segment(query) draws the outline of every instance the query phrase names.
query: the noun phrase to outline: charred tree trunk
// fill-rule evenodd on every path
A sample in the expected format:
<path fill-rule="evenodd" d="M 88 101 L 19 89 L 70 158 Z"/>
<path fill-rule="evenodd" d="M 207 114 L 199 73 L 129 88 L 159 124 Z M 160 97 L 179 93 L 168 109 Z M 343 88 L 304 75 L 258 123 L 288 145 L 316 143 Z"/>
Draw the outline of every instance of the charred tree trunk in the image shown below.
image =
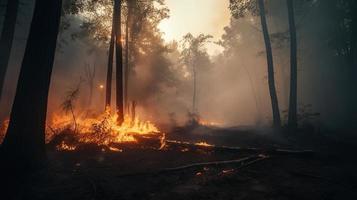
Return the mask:
<path fill-rule="evenodd" d="M 105 109 L 106 109 L 110 108 L 111 104 L 112 83 L 113 64 L 114 52 L 115 34 L 115 28 L 116 24 L 115 19 L 115 9 L 113 9 L 113 15 L 112 24 L 111 37 L 109 46 L 108 59 L 107 77 L 106 84 L 106 94 Z"/>
<path fill-rule="evenodd" d="M 123 122 L 124 120 L 123 105 L 124 107 L 123 98 L 123 64 L 122 47 L 122 43 L 121 38 L 122 40 L 121 27 L 121 0 L 115 0 L 114 8 L 115 10 L 115 19 L 116 23 L 115 32 L 116 44 L 115 42 L 116 62 L 116 111 L 118 116 L 117 121 L 117 122 L 120 126 Z"/>
<path fill-rule="evenodd" d="M 273 124 L 275 128 L 280 128 L 281 126 L 281 122 L 280 113 L 277 95 L 275 85 L 274 69 L 273 60 L 272 50 L 269 32 L 268 33 L 268 28 L 266 20 L 265 9 L 264 0 L 258 0 L 261 20 L 262 29 L 265 43 L 267 59 L 268 69 L 268 82 L 271 99 L 273 118 Z"/>
<path fill-rule="evenodd" d="M 124 86 L 124 102 L 127 108 L 129 107 L 128 98 L 128 93 L 129 67 L 129 30 L 131 14 L 131 9 L 130 0 L 127 0 L 127 10 L 128 8 L 127 14 L 126 25 L 125 50 L 125 63 Z M 128 109 L 127 112 L 128 114 Z"/>
<path fill-rule="evenodd" d="M 293 0 L 287 0 L 288 14 L 289 21 L 290 41 L 290 55 L 290 65 L 291 69 L 290 86 L 289 109 L 288 118 L 288 124 L 289 128 L 293 129 L 293 130 L 297 128 L 297 44 L 296 33 L 295 20 L 294 13 Z"/>
<path fill-rule="evenodd" d="M 19 4 L 19 0 L 8 0 L 6 8 L 4 21 L 0 41 L 0 101 L 2 96 L 5 78 L 6 73 L 9 61 L 15 30 L 16 21 L 18 8 Z"/>
<path fill-rule="evenodd" d="M 2 146 L 3 157 L 9 165 L 19 169 L 26 170 L 33 167 L 37 167 L 43 164 L 46 158 L 45 147 L 45 125 L 48 94 L 55 52 L 61 12 L 61 0 L 37 0 L 35 6 L 34 14 L 23 60 L 20 73 L 14 102 L 11 113 L 9 127 Z"/>

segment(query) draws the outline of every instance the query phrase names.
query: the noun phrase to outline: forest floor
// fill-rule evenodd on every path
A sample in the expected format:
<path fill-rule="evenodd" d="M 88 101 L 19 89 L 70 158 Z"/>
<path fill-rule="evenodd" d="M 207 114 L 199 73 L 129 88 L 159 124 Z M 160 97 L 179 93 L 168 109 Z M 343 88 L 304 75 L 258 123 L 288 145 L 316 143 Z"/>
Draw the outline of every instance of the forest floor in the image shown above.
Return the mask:
<path fill-rule="evenodd" d="M 338 141 L 323 134 L 301 133 L 294 135 L 257 130 L 240 128 L 225 129 L 200 127 L 196 129 L 178 129 L 167 135 L 171 139 L 194 142 L 205 141 L 212 144 L 219 145 L 269 149 L 312 150 L 316 153 L 312 156 L 282 155 L 275 155 L 264 151 L 260 152 L 219 151 L 205 147 L 167 147 L 164 151 L 151 148 L 122 148 L 123 152 L 104 151 L 99 148 L 89 147 L 74 151 L 48 151 L 49 167 L 45 170 L 34 173 L 22 184 L 22 191 L 13 195 L 19 199 L 81 199 L 114 199 L 135 200 L 146 199 L 159 200 L 163 199 L 178 200 L 194 199 L 199 200 L 260 199 L 284 199 L 295 200 L 309 199 L 313 200 L 326 199 L 357 199 L 357 158 L 354 154 L 354 148 L 357 141 L 352 139 Z M 257 154 L 264 159 L 245 166 L 233 164 L 189 168 L 180 170 L 165 171 L 159 170 L 195 163 L 239 159 Z"/>

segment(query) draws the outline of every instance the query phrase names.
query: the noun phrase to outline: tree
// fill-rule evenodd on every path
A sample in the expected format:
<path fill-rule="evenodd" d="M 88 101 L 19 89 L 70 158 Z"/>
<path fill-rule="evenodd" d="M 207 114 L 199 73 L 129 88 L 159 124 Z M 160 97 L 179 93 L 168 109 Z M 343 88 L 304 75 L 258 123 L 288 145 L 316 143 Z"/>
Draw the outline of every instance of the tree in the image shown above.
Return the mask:
<path fill-rule="evenodd" d="M 123 51 L 122 44 L 121 22 L 121 0 L 115 0 L 114 7 L 115 21 L 117 24 L 115 27 L 115 39 L 116 65 L 116 111 L 118 116 L 117 121 L 117 122 L 120 126 L 123 122 L 124 120 L 124 113 L 123 92 L 123 62 L 122 49 Z"/>
<path fill-rule="evenodd" d="M 55 53 L 56 45 L 61 13 L 61 0 L 36 0 L 32 22 L 19 77 L 15 98 L 12 109 L 9 126 L 2 147 L 2 155 L 8 164 L 18 169 L 25 170 L 43 165 L 46 157 L 45 148 L 45 124 L 47 108 L 47 101 L 51 75 Z"/>
<path fill-rule="evenodd" d="M 212 36 L 208 35 L 201 34 L 196 37 L 195 38 L 192 34 L 188 33 L 183 38 L 183 45 L 182 43 L 183 49 L 181 54 L 183 62 L 183 63 L 192 68 L 193 91 L 192 104 L 192 113 L 193 117 L 197 117 L 198 115 L 197 104 L 197 67 L 206 61 L 209 60 L 208 55 L 204 48 L 204 46 Z M 204 63 L 207 64 L 207 62 Z"/>
<path fill-rule="evenodd" d="M 289 128 L 294 129 L 298 128 L 297 127 L 297 48 L 296 29 L 295 22 L 294 9 L 293 0 L 287 0 L 287 5 L 289 22 L 290 42 L 290 75 L 290 90 L 289 105 L 288 124 Z"/>
<path fill-rule="evenodd" d="M 124 73 L 125 71 L 124 78 L 124 100 L 125 106 L 127 109 L 129 108 L 128 97 L 129 72 L 130 68 L 129 63 L 130 56 L 129 55 L 129 32 L 130 34 L 129 28 L 131 25 L 131 16 L 133 4 L 134 1 L 130 0 L 126 0 L 127 12 L 125 26 L 126 29 L 125 34 L 125 68 Z"/>
<path fill-rule="evenodd" d="M 262 30 L 265 44 L 267 60 L 268 70 L 268 83 L 271 100 L 273 117 L 273 124 L 275 128 L 281 128 L 281 120 L 278 99 L 277 94 L 275 86 L 274 67 L 273 57 L 271 43 L 266 19 L 265 6 L 264 0 L 250 0 L 246 1 L 230 0 L 230 8 L 232 15 L 236 18 L 240 18 L 245 16 L 247 11 L 254 15 L 260 15 Z"/>
<path fill-rule="evenodd" d="M 115 34 L 115 27 L 117 23 L 115 21 L 115 15 L 113 11 L 111 34 L 110 42 L 109 46 L 108 57 L 107 78 L 106 83 L 106 94 L 105 109 L 106 109 L 110 108 L 111 104 L 111 103 L 112 82 L 113 64 L 114 52 Z"/>
<path fill-rule="evenodd" d="M 19 0 L 8 0 L 6 7 L 5 16 L 4 18 L 3 27 L 0 40 L 0 101 L 2 96 L 5 78 L 6 73 L 9 61 L 14 35 L 16 22 L 18 8 L 19 6 Z"/>

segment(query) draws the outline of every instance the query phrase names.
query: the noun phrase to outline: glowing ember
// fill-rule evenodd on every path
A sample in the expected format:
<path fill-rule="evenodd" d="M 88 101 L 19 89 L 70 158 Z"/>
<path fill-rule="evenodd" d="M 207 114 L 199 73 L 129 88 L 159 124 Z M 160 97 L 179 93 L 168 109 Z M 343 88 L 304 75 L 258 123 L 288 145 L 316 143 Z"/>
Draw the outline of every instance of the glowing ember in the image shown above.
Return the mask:
<path fill-rule="evenodd" d="M 236 170 L 232 169 L 225 169 L 227 170 L 223 170 L 222 173 L 223 174 L 230 174 L 234 172 Z"/>
<path fill-rule="evenodd" d="M 214 145 L 206 143 L 207 142 L 197 142 L 199 143 L 195 143 L 195 145 L 200 146 L 211 147 L 215 146 Z"/>
<path fill-rule="evenodd" d="M 204 119 L 199 119 L 198 123 L 203 126 L 220 126 L 223 124 L 219 122 L 218 122 L 203 120 Z"/>
<path fill-rule="evenodd" d="M 123 152 L 123 150 L 115 147 L 109 147 L 110 150 L 116 152 Z"/>
<path fill-rule="evenodd" d="M 66 144 L 64 143 L 66 142 L 62 141 L 61 144 L 57 145 L 56 148 L 57 150 L 64 151 L 72 151 L 76 150 L 76 146 L 74 146 Z"/>
<path fill-rule="evenodd" d="M 202 172 L 198 172 L 197 171 L 196 176 L 200 176 L 204 174 Z"/>

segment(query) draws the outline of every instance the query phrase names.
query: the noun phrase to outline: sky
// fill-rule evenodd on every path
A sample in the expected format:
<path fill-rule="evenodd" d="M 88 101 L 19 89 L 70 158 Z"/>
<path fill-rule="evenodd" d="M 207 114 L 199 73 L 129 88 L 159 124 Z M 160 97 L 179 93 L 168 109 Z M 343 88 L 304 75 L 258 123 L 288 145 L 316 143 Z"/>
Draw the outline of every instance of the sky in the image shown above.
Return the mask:
<path fill-rule="evenodd" d="M 214 37 L 213 41 L 218 40 L 223 33 L 223 28 L 229 24 L 230 17 L 230 13 L 228 8 L 229 4 L 229 0 L 166 0 L 166 4 L 170 10 L 170 18 L 164 20 L 160 23 L 159 27 L 164 34 L 164 39 L 168 42 L 173 40 L 180 41 L 185 34 L 189 32 L 196 36 L 201 33 L 208 34 L 212 35 Z M 210 55 L 216 54 L 220 51 L 220 47 L 214 44 L 207 45 L 207 49 Z"/>

